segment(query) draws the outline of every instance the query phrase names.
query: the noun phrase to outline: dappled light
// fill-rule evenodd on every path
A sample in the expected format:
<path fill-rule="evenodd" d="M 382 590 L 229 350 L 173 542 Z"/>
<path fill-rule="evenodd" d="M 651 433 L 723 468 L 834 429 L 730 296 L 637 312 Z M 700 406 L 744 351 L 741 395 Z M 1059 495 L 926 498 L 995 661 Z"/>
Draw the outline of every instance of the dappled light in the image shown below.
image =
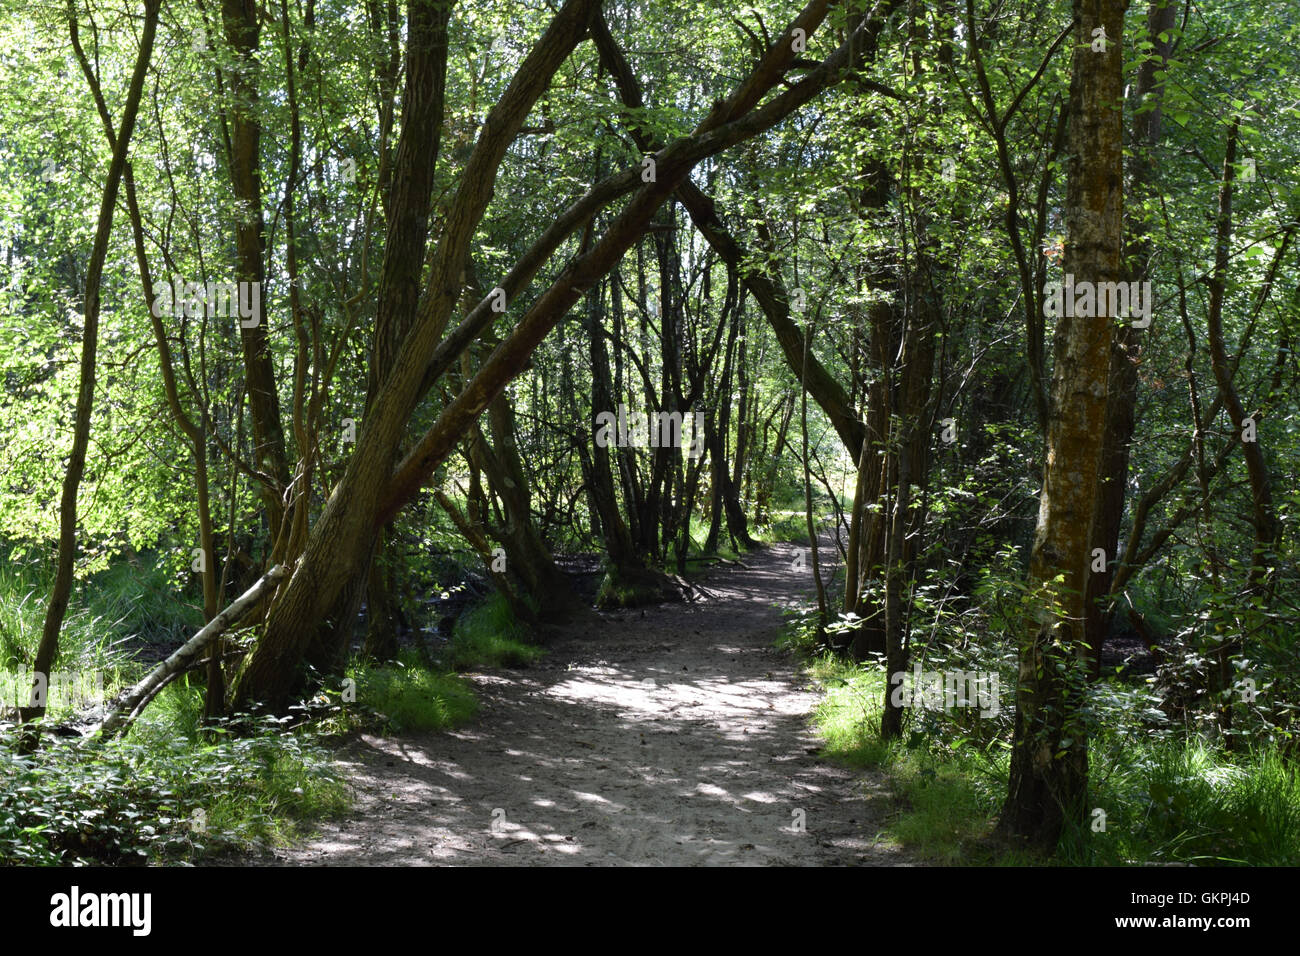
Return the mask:
<path fill-rule="evenodd" d="M 460 865 L 595 864 L 696 864 L 899 863 L 909 859 L 871 827 L 890 801 L 878 781 L 826 765 L 814 756 L 819 744 L 807 723 L 817 692 L 772 645 L 781 620 L 776 604 L 797 596 L 807 582 L 787 570 L 794 550 L 784 547 L 746 558 L 749 568 L 722 569 L 709 576 L 710 596 L 688 605 L 665 605 L 613 622 L 610 612 L 593 617 L 551 647 L 545 663 L 522 670 L 469 675 L 484 696 L 483 722 L 493 731 L 460 730 L 424 739 L 389 740 L 368 735 L 344 753 L 361 791 L 357 815 L 344 823 L 325 825 L 323 837 L 276 857 L 283 862 L 332 864 L 449 862 Z M 802 810 L 805 829 L 796 829 L 794 810 Z"/>

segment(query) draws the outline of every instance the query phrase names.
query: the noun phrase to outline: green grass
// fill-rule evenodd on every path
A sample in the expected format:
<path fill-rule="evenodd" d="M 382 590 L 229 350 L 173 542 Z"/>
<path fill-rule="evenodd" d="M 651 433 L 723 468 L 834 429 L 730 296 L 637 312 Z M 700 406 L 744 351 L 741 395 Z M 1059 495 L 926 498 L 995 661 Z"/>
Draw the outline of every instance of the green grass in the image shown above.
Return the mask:
<path fill-rule="evenodd" d="M 58 666 L 63 670 L 113 672 L 130 669 L 128 641 L 181 642 L 203 625 L 201 609 L 178 600 L 174 583 L 161 561 L 144 555 L 136 566 L 123 561 L 75 585 L 60 635 Z M 0 670 L 12 671 L 30 667 L 36 653 L 47 608 L 51 579 L 32 565 L 10 564 L 0 560 Z"/>
<path fill-rule="evenodd" d="M 699 558 L 721 557 L 736 561 L 744 552 L 743 546 L 738 550 L 734 547 L 729 533 L 725 515 L 722 516 L 719 527 L 716 552 L 705 553 L 703 547 L 707 539 L 712 519 L 693 513 L 690 532 L 691 545 L 688 554 L 688 562 L 692 557 Z M 756 538 L 751 520 L 750 534 Z"/>
<path fill-rule="evenodd" d="M 892 823 L 891 834 L 903 845 L 914 849 L 924 857 L 949 865 L 993 862 L 984 844 L 991 829 L 1000 800 L 991 801 L 988 789 L 979 785 L 989 767 L 976 758 L 941 760 L 922 750 L 912 750 L 891 769 L 895 786 L 907 809 Z"/>
<path fill-rule="evenodd" d="M 48 604 L 49 584 L 31 568 L 0 565 L 0 668 L 11 670 L 29 668 L 36 657 Z M 87 602 L 81 593 L 73 592 L 60 635 L 60 664 L 70 670 L 81 670 L 123 660 L 120 644 L 128 632 L 123 621 L 114 615 L 114 602 L 102 600 Z"/>
<path fill-rule="evenodd" d="M 134 660 L 133 646 L 140 641 L 181 643 L 202 625 L 202 611 L 179 600 L 167 569 L 158 558 L 145 555 L 135 564 L 123 561 L 75 585 L 60 633 L 58 657 L 48 681 L 47 714 L 52 723 L 67 720 L 101 694 L 108 698 L 143 675 L 145 667 Z M 0 562 L 0 708 L 26 704 L 31 685 L 29 675 L 36 654 L 48 604 L 50 577 L 30 564 Z"/>
<path fill-rule="evenodd" d="M 805 670 L 824 692 L 812 721 L 825 742 L 823 755 L 847 766 L 883 770 L 901 809 L 886 824 L 884 834 L 922 857 L 941 863 L 1115 865 L 1173 862 L 1201 865 L 1297 865 L 1300 861 L 1300 775 L 1275 749 L 1232 754 L 1192 733 L 1151 727 L 1149 697 L 1118 684 L 1099 685 L 1096 694 L 1104 713 L 1091 743 L 1090 803 L 1106 812 L 1106 830 L 1093 832 L 1091 815 L 1085 829 L 1066 834 L 1051 860 L 1035 860 L 1019 852 L 1005 850 L 990 838 L 1005 795 L 1011 749 L 1007 729 L 981 738 L 945 714 L 910 714 L 902 740 L 886 744 L 878 738 L 886 675 L 878 665 L 855 665 L 826 654 L 808 658 Z M 797 624 L 783 639 L 786 647 L 808 647 Z"/>
<path fill-rule="evenodd" d="M 465 680 L 457 675 L 435 671 L 421 664 L 413 652 L 403 652 L 398 661 L 382 667 L 355 664 L 347 674 L 356 681 L 356 703 L 378 716 L 386 729 L 397 732 L 437 731 L 464 723 L 476 716 L 478 704 L 472 689 Z"/>
<path fill-rule="evenodd" d="M 617 581 L 612 571 L 606 571 L 598 587 L 595 604 L 598 608 L 607 609 L 633 608 L 654 601 L 654 596 L 636 587 Z"/>
<path fill-rule="evenodd" d="M 814 723 L 826 742 L 823 753 L 847 765 L 862 767 L 879 767 L 892 761 L 892 749 L 878 738 L 878 729 L 883 702 L 884 674 L 882 670 L 851 667 L 827 652 L 812 661 L 808 668 L 809 673 L 824 689 L 824 695 L 814 712 Z"/>
<path fill-rule="evenodd" d="M 458 671 L 484 667 L 525 667 L 534 662 L 544 653 L 542 649 L 530 643 L 528 628 L 516 619 L 504 597 L 494 592 L 488 599 L 457 619 L 450 642 L 443 655 L 445 662 Z"/>
<path fill-rule="evenodd" d="M 810 543 L 807 527 L 807 519 L 803 510 L 796 511 L 772 511 L 770 524 L 756 526 L 750 530 L 752 535 L 756 540 L 765 543 L 791 543 L 807 547 Z"/>
<path fill-rule="evenodd" d="M 828 653 L 809 662 L 808 673 L 825 691 L 813 715 L 814 726 L 826 742 L 822 754 L 849 767 L 884 769 L 903 810 L 886 825 L 886 835 L 930 860 L 945 863 L 968 863 L 992 825 L 997 806 L 988 789 L 977 782 L 988 778 L 991 768 L 981 754 L 960 751 L 941 756 L 917 745 L 916 739 L 886 743 L 878 735 L 884 699 L 885 675 L 881 667 L 851 665 Z"/>
<path fill-rule="evenodd" d="M 1106 831 L 1083 841 L 1063 841 L 1063 861 L 1095 864 L 1121 864 L 1134 861 L 1187 862 L 1197 865 L 1241 865 L 1294 866 L 1300 863 L 1300 774 L 1277 751 L 1257 750 L 1234 757 L 1196 737 L 1188 739 L 1153 739 L 1131 748 L 1122 764 L 1104 756 L 1095 772 L 1093 802 L 1106 812 Z"/>

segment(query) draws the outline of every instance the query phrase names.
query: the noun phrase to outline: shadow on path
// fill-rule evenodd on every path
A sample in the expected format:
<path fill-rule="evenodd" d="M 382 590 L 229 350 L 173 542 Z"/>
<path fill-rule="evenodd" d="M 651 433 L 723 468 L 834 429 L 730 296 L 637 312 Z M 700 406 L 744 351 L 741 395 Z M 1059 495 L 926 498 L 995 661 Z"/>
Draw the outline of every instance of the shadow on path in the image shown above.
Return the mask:
<path fill-rule="evenodd" d="M 772 647 L 783 621 L 778 605 L 796 602 L 811 585 L 810 576 L 791 570 L 795 548 L 781 545 L 745 556 L 743 566 L 724 566 L 708 574 L 701 598 L 691 603 L 593 615 L 552 641 L 544 662 L 526 670 L 469 674 L 483 705 L 476 723 L 453 732 L 387 737 L 361 736 L 338 755 L 359 796 L 352 817 L 324 825 L 316 839 L 277 853 L 273 862 L 301 865 L 654 865 L 881 865 L 910 863 L 895 847 L 878 841 L 875 834 L 892 804 L 878 775 L 829 765 L 815 757 L 818 741 L 807 725 L 818 696 L 797 673 L 792 658 Z"/>

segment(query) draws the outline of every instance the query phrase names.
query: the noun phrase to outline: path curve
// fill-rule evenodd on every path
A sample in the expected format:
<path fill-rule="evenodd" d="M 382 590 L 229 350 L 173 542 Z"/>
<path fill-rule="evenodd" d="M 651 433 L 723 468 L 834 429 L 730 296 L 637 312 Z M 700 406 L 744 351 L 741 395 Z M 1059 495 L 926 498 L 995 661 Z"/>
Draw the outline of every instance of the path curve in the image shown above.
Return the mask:
<path fill-rule="evenodd" d="M 544 661 L 524 670 L 496 670 L 466 675 L 480 693 L 481 711 L 474 723 L 450 732 L 382 737 L 362 734 L 337 756 L 359 796 L 350 817 L 322 825 L 315 839 L 275 854 L 272 863 L 306 865 L 897 865 L 911 862 L 897 848 L 878 839 L 881 820 L 893 805 L 880 774 L 837 767 L 816 756 L 819 743 L 808 722 L 818 696 L 789 655 L 772 647 L 783 621 L 779 605 L 800 601 L 811 586 L 809 574 L 792 571 L 795 547 L 780 545 L 744 556 L 744 566 L 719 566 L 705 577 L 696 601 L 621 612 L 593 613 L 551 641 Z"/>

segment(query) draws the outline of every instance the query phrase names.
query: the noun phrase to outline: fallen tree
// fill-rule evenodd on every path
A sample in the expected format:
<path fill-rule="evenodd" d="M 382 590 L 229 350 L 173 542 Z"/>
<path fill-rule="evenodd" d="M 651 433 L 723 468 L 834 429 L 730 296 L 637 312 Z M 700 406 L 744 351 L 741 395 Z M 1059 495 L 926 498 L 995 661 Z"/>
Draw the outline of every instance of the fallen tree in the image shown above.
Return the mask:
<path fill-rule="evenodd" d="M 213 642 L 263 601 L 288 573 L 283 566 L 276 565 L 260 578 L 242 595 L 216 616 L 180 648 L 158 665 L 146 676 L 111 704 L 105 718 L 87 734 L 105 741 L 124 731 L 171 681 L 199 663 L 202 654 Z"/>

